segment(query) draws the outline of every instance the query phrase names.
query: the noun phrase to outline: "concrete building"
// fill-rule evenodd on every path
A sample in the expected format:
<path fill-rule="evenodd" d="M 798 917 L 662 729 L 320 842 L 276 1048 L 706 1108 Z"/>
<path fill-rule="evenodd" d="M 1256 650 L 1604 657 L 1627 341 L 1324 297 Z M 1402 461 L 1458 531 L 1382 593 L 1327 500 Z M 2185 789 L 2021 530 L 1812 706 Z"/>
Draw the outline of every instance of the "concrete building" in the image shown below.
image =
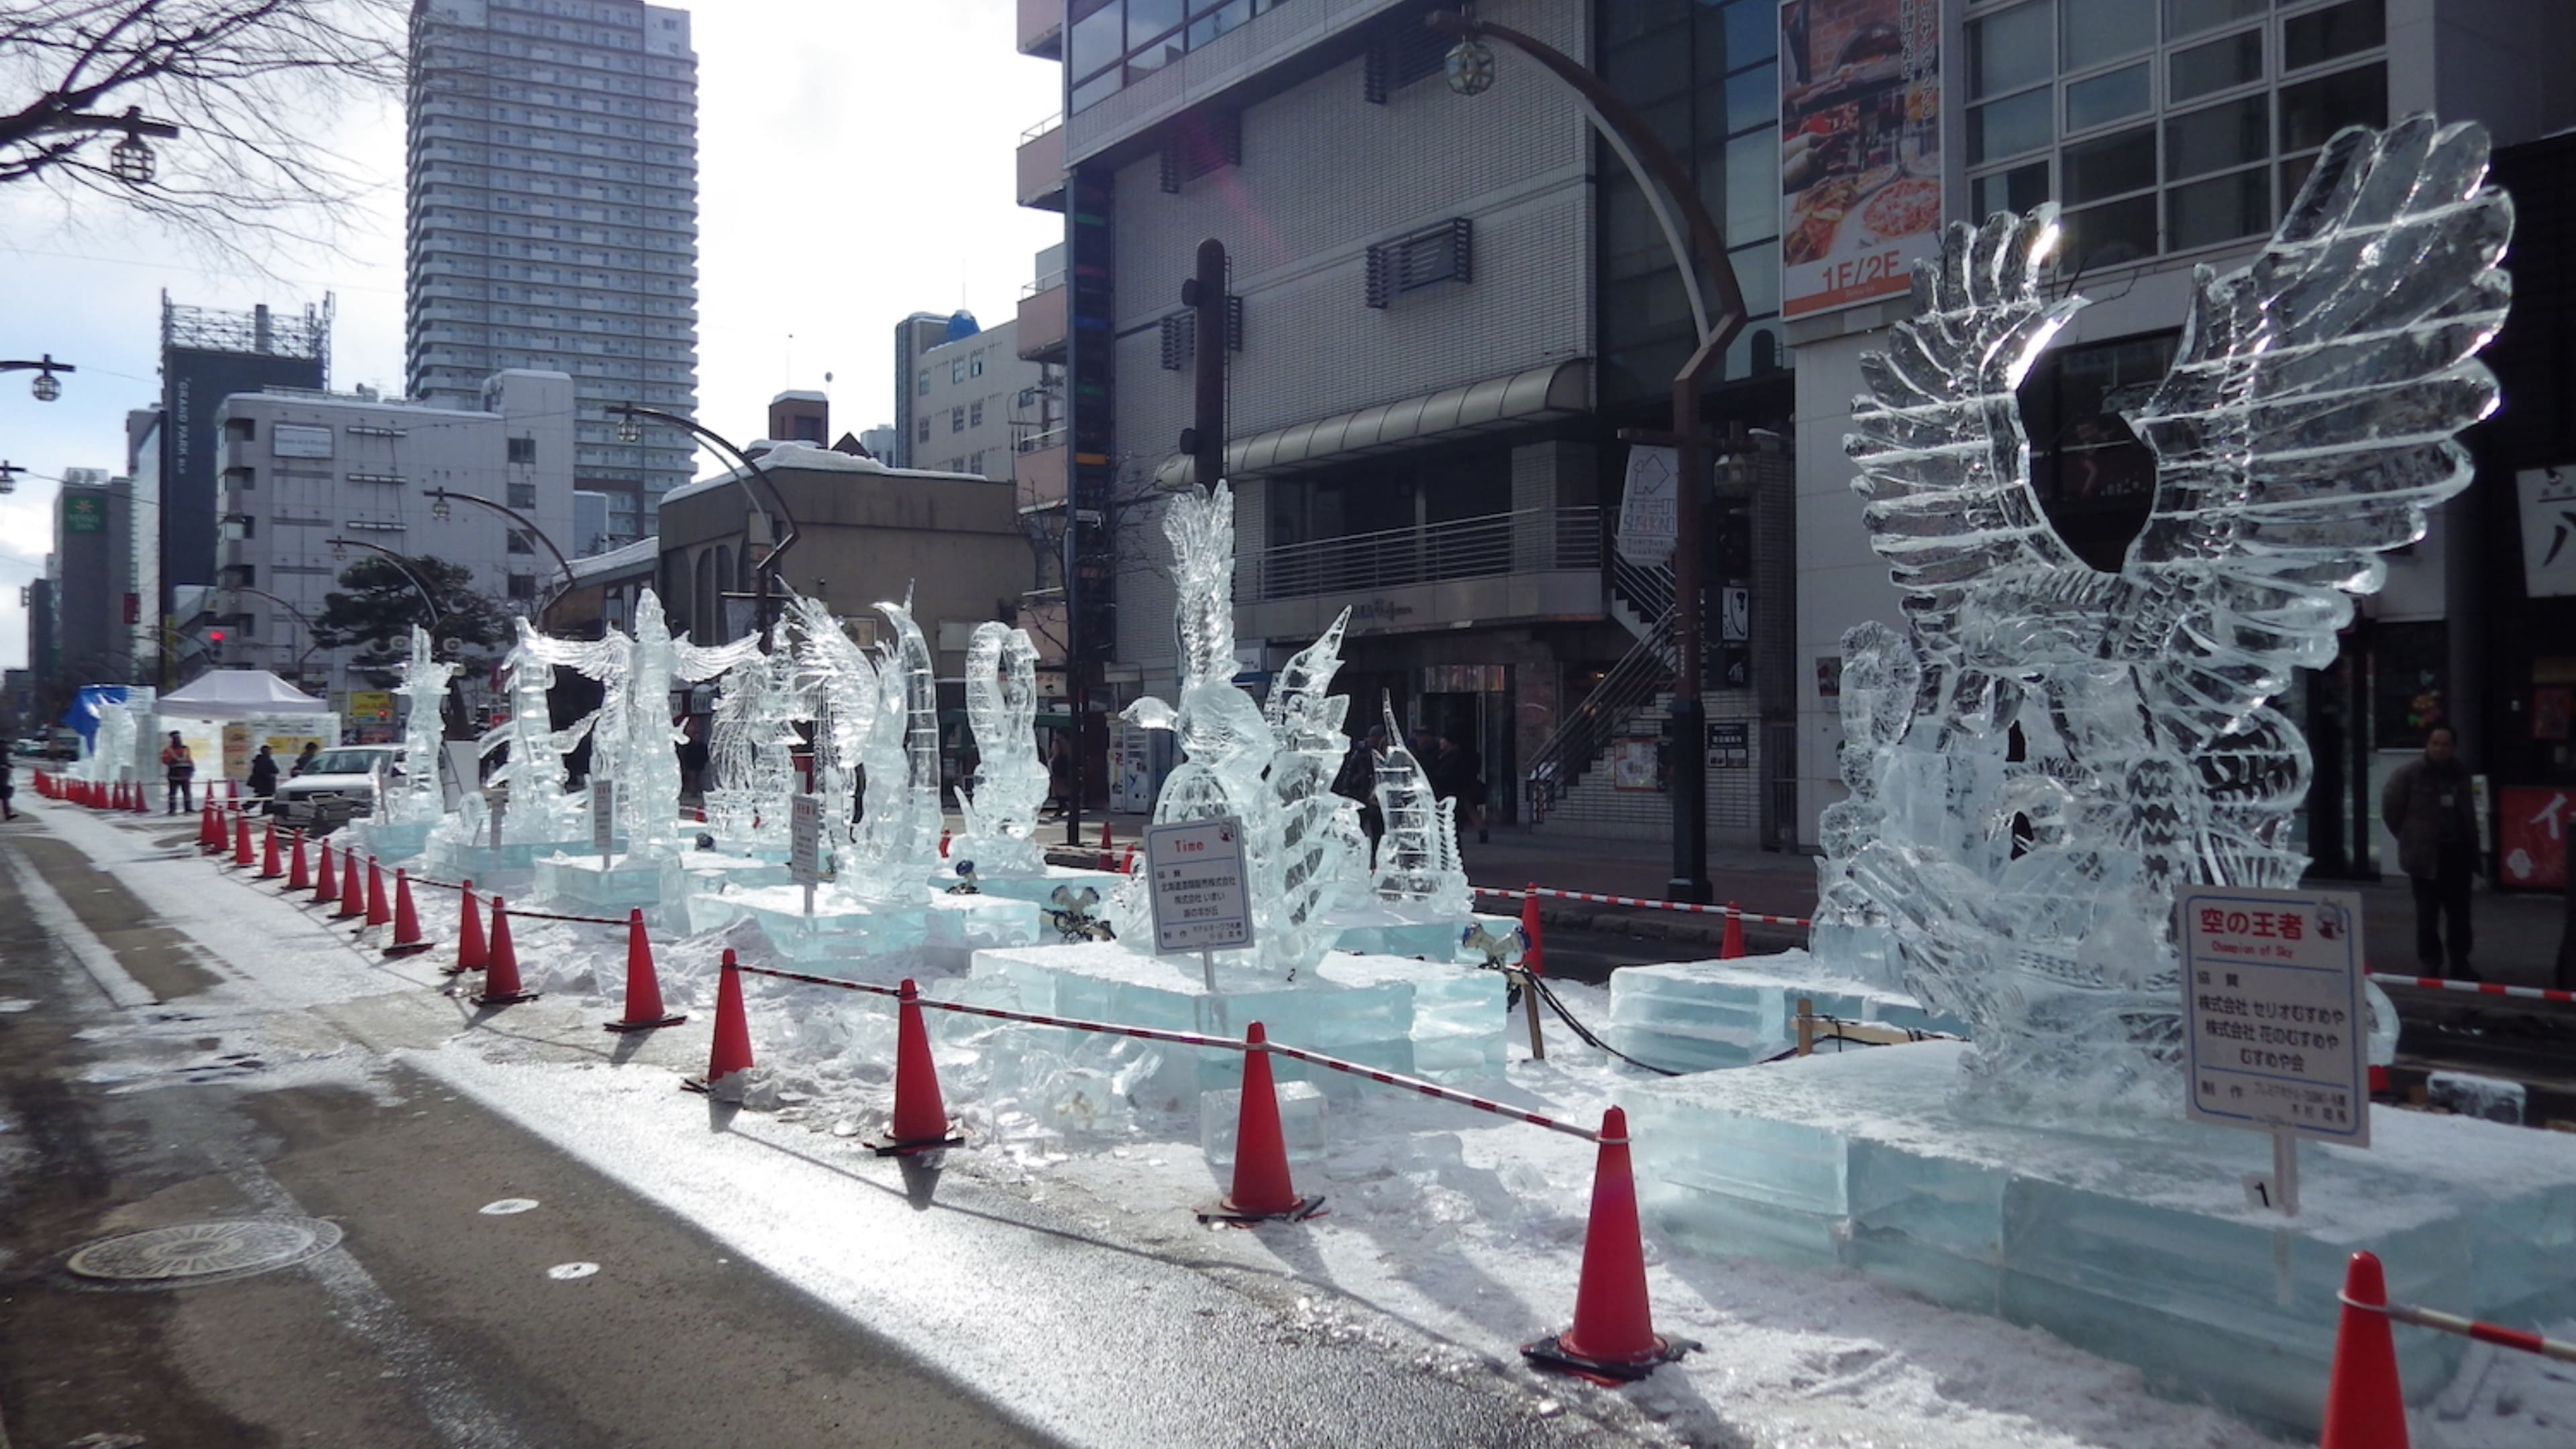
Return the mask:
<path fill-rule="evenodd" d="M 1018 356 L 1015 321 L 983 329 L 970 312 L 960 311 L 942 319 L 920 312 L 898 324 L 894 451 L 888 460 L 898 467 L 973 474 L 1004 481 L 1011 479 L 1013 453 L 1028 436 L 1044 431 L 1052 404 L 1048 390 L 1054 379 L 1048 366 Z"/>
<path fill-rule="evenodd" d="M 694 412 L 696 351 L 696 64 L 686 10 L 622 0 L 413 0 L 413 74 L 409 93 L 407 387 L 417 399 L 474 407 L 486 376 L 519 368 L 566 372 L 576 380 L 576 483 L 611 499 L 606 539 L 612 546 L 651 535 L 659 494 L 689 480 L 694 447 L 680 431 L 647 427 L 635 443 L 621 442 L 609 406 L 631 402 L 688 414 Z"/>
<path fill-rule="evenodd" d="M 2321 0 L 2152 6 L 2093 0 L 2017 4 L 1946 1 L 1942 13 L 1951 105 L 1941 150 L 1947 212 L 1953 220 L 2055 198 L 2066 210 L 2061 284 L 2090 297 L 2020 390 L 2037 492 L 2058 532 L 2095 567 L 2115 567 L 2152 503 L 2153 461 L 2116 412 L 2166 371 L 2185 317 L 2193 267 L 2237 268 L 2262 244 L 2327 137 L 2346 124 L 2382 125 L 2416 111 L 2484 123 L 2502 148 L 2576 125 L 2576 97 L 2556 80 L 2576 58 L 2576 12 L 2544 0 Z M 2389 556 L 2387 588 L 2364 602 L 2335 669 L 2307 676 L 2282 704 L 2318 747 L 2304 846 L 2326 873 L 2393 868 L 2393 847 L 2376 825 L 2378 785 L 2437 722 L 2460 728 L 2469 759 L 2483 766 L 2481 712 L 2459 702 L 2500 697 L 2530 704 L 2533 679 L 2480 679 L 2476 590 L 2510 563 L 2514 536 L 2480 520 L 2484 499 L 2513 493 L 2516 468 L 2571 458 L 2548 444 L 2564 381 L 2547 363 L 2507 390 L 2502 416 L 2470 434 L 2481 468 L 2470 492 L 2438 512 L 2423 542 Z M 1788 325 L 1796 379 L 1798 490 L 1798 843 L 1812 846 L 1816 814 L 1840 796 L 1837 680 L 1842 632 L 1866 619 L 1899 620 L 1900 598 L 1868 544 L 1841 445 L 1862 357 L 1908 308 L 1893 297 L 1813 313 Z M 2549 285 L 2558 254 L 2516 244 L 2516 283 Z M 1833 58 L 1822 33 L 1812 39 L 1819 74 Z M 2521 419 L 2509 445 L 2477 441 Z M 2540 204 L 2564 176 L 2517 200 Z"/>
<path fill-rule="evenodd" d="M 133 627 L 142 614 L 134 567 L 135 524 L 131 481 L 93 468 L 66 468 L 54 507 L 52 615 L 57 658 L 87 682 L 126 683 L 134 680 Z"/>
<path fill-rule="evenodd" d="M 218 452 L 214 414 L 228 396 L 275 386 L 321 389 L 327 386 L 333 302 L 328 295 L 319 309 L 308 306 L 300 318 L 280 315 L 264 304 L 246 312 L 177 305 L 164 292 L 162 300 L 162 389 L 156 507 L 146 526 L 156 531 L 157 585 L 151 608 L 155 615 L 185 621 L 175 605 L 178 587 L 211 585 L 217 572 Z"/>
<path fill-rule="evenodd" d="M 212 606 L 231 632 L 225 662 L 255 664 L 314 691 L 376 688 L 348 672 L 350 650 L 316 648 L 309 631 L 344 568 L 371 553 L 363 545 L 467 566 L 480 589 L 521 613 L 568 584 L 568 565 L 554 551 L 573 525 L 574 380 L 560 373 L 510 370 L 487 379 L 472 409 L 355 394 L 275 390 L 228 397 L 220 410 L 224 469 L 223 570 Z M 505 507 L 534 525 L 533 533 L 505 512 Z"/>
<path fill-rule="evenodd" d="M 881 460 L 891 460 L 897 453 L 899 446 L 897 430 L 891 424 L 882 424 L 863 430 L 858 436 L 861 444 L 868 454 Z"/>

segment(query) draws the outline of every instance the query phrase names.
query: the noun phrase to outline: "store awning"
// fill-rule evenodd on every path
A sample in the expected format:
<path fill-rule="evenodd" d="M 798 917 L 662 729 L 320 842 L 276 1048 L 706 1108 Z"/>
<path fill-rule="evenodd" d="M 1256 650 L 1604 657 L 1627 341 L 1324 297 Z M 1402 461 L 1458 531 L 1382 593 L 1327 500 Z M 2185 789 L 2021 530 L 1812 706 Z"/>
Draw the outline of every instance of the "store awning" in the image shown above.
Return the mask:
<path fill-rule="evenodd" d="M 1229 477 L 1252 476 L 1401 450 L 1445 439 L 1504 430 L 1550 417 L 1586 413 L 1592 406 L 1589 359 L 1572 360 L 1253 435 L 1229 445 L 1226 456 Z M 1195 483 L 1194 461 L 1189 454 L 1174 454 L 1156 468 L 1156 486 L 1174 490 Z"/>

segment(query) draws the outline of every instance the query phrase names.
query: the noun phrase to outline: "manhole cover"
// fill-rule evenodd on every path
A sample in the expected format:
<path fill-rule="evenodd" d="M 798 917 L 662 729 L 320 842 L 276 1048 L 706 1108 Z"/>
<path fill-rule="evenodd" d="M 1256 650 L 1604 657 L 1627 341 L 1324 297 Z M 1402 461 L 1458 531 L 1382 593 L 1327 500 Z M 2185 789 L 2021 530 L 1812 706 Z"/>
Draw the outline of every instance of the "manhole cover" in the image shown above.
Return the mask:
<path fill-rule="evenodd" d="M 101 1240 L 71 1252 L 64 1265 L 76 1277 L 107 1285 L 138 1287 L 176 1286 L 245 1277 L 292 1265 L 332 1249 L 341 1241 L 342 1231 L 333 1223 L 301 1217 L 279 1216 L 174 1225 Z"/>

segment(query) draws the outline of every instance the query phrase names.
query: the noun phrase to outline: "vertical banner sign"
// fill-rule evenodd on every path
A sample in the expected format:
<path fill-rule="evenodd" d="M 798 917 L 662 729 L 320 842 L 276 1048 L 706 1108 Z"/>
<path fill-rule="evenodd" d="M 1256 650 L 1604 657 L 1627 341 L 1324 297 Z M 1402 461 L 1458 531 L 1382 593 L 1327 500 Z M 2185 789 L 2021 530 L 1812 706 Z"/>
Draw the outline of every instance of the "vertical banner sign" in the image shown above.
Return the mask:
<path fill-rule="evenodd" d="M 591 782 L 589 799 L 592 842 L 601 855 L 603 869 L 608 866 L 612 854 L 615 829 L 615 785 L 613 781 L 594 776 Z"/>
<path fill-rule="evenodd" d="M 1677 460 L 1675 450 L 1666 447 L 1634 446 L 1629 451 L 1616 537 L 1618 555 L 1632 564 L 1651 566 L 1669 563 L 1677 540 Z"/>
<path fill-rule="evenodd" d="M 2551 467 L 2517 472 L 2526 576 L 2526 593 L 2531 597 L 2576 595 L 2576 467 Z"/>
<path fill-rule="evenodd" d="M 2357 1146 L 2369 1146 L 2366 1040 L 2368 1019 L 2359 897 L 2351 892 L 2301 892 L 2210 886 L 2178 892 L 2176 936 L 2183 949 L 2187 1114 L 2191 1120 Z"/>
<path fill-rule="evenodd" d="M 1241 826 L 1233 817 L 1149 825 L 1144 838 L 1157 955 L 1249 947 L 1253 940 Z"/>
<path fill-rule="evenodd" d="M 1781 11 L 1782 316 L 1792 319 L 1909 291 L 1911 262 L 1937 255 L 1942 219 L 1940 0 L 1782 0 Z"/>
<path fill-rule="evenodd" d="M 465 795 L 480 792 L 480 745 L 476 740 L 446 741 L 443 746 L 445 767 L 441 777 L 442 795 L 445 810 L 456 811 Z"/>
<path fill-rule="evenodd" d="M 790 841 L 790 868 L 792 881 L 804 888 L 805 914 L 812 915 L 814 891 L 821 878 L 821 856 L 822 828 L 821 797 L 809 794 L 791 796 Z"/>

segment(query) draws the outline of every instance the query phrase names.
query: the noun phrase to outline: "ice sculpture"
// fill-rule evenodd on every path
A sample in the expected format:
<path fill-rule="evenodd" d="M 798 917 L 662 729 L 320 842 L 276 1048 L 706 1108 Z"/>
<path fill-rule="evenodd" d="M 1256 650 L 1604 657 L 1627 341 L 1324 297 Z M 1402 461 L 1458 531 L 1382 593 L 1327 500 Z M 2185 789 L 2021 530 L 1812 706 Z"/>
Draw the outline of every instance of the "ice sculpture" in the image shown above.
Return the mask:
<path fill-rule="evenodd" d="M 917 899 L 930 872 L 936 871 L 942 821 L 935 688 L 929 650 L 907 607 L 887 602 L 875 606 L 894 628 L 894 644 L 872 659 L 819 601 L 798 597 L 789 608 L 798 628 L 797 657 L 814 716 L 817 791 L 824 799 L 825 837 L 838 861 L 834 893 L 876 903 Z"/>
<path fill-rule="evenodd" d="M 1454 799 L 1438 799 L 1423 767 L 1405 744 L 1389 700 L 1381 699 L 1388 748 L 1376 764 L 1374 792 L 1384 823 L 1373 886 L 1378 896 L 1386 901 L 1419 902 L 1443 913 L 1472 914 L 1472 891 L 1463 869 L 1457 842 Z"/>
<path fill-rule="evenodd" d="M 484 757 L 506 747 L 506 761 L 490 776 L 490 783 L 506 786 L 508 803 L 502 826 L 502 840 L 511 844 L 564 842 L 588 836 L 578 822 L 578 797 L 566 794 L 564 758 L 589 733 L 598 717 L 594 714 L 560 730 L 554 729 L 548 697 L 555 667 L 539 656 L 540 636 L 526 617 L 517 618 L 518 642 L 503 659 L 511 711 L 505 723 L 486 733 L 477 748 Z"/>
<path fill-rule="evenodd" d="M 2172 372 L 2127 418 L 2159 463 L 2151 515 L 2116 574 L 2090 569 L 2054 534 L 2032 489 L 2014 389 L 2082 299 L 2049 300 L 2039 274 L 2058 235 L 2054 206 L 1949 230 L 1940 259 L 1917 266 L 1914 319 L 1890 329 L 1888 350 L 1866 357 L 1847 450 L 1859 464 L 1871 540 L 1904 591 L 1910 635 L 1867 624 L 1845 636 L 1843 774 L 1853 793 L 1823 816 L 1819 924 L 1888 927 L 1903 984 L 1928 1006 L 1971 1023 L 1970 1083 L 2100 1101 L 2134 1085 L 2168 1097 L 2178 1082 L 2179 979 L 2168 919 L 2173 890 L 2190 882 L 2292 887 L 2306 865 L 2285 834 L 2309 784 L 2309 748 L 2289 719 L 2267 705 L 2297 668 L 2327 665 L 2356 596 L 2383 583 L 2381 552 L 2421 536 L 2427 510 L 2467 485 L 2471 464 L 2452 436 L 2493 409 L 2497 387 L 2473 355 L 2502 325 L 2510 289 L 2498 266 L 2512 227 L 2509 200 L 2482 186 L 2488 147 L 2483 129 L 2411 117 L 2382 135 L 2348 129 L 2329 143 L 2270 242 L 2247 267 L 2222 277 L 2200 267 Z"/>
<path fill-rule="evenodd" d="M 789 800 L 798 785 L 792 751 L 801 739 L 794 722 L 813 713 L 801 696 L 794 652 L 778 646 L 780 631 L 773 626 L 772 651 L 763 664 L 738 667 L 726 673 L 710 733 L 710 778 L 702 793 L 710 831 L 720 839 L 771 849 L 785 849 L 788 837 Z"/>
<path fill-rule="evenodd" d="M 1279 672 L 1266 711 L 1231 681 L 1238 669 L 1233 630 L 1233 499 L 1222 480 L 1210 494 L 1174 497 L 1163 523 L 1174 552 L 1180 684 L 1178 708 L 1151 697 L 1131 706 L 1127 717 L 1144 727 L 1174 730 L 1184 756 L 1155 803 L 1157 823 L 1232 815 L 1243 821 L 1255 940 L 1247 965 L 1291 980 L 1322 958 L 1334 935 L 1319 919 L 1349 868 L 1349 851 L 1365 846 L 1355 824 L 1356 803 L 1332 794 L 1328 786 L 1344 747 L 1339 725 L 1348 699 L 1328 695 L 1348 610 Z M 1111 903 L 1111 925 L 1124 940 L 1150 939 L 1144 877 L 1134 875 L 1120 885 Z"/>
<path fill-rule="evenodd" d="M 669 855 L 678 851 L 677 805 L 680 781 L 675 747 L 682 735 L 670 722 L 670 694 L 675 683 L 700 683 L 760 657 L 757 635 L 718 646 L 699 646 L 669 632 L 659 597 L 649 587 L 640 593 L 632 637 L 612 631 L 599 641 L 571 641 L 523 632 L 520 646 L 541 662 L 573 669 L 605 685 L 605 700 L 591 729 L 593 778 L 615 781 L 617 817 L 630 855 Z"/>
<path fill-rule="evenodd" d="M 440 779 L 440 744 L 444 734 L 443 708 L 450 682 L 460 666 L 435 659 L 435 643 L 426 629 L 414 624 L 409 658 L 400 665 L 401 682 L 397 690 L 409 703 L 404 735 L 406 771 L 401 784 L 384 783 L 385 796 L 379 818 L 392 823 L 435 823 L 446 813 Z"/>
<path fill-rule="evenodd" d="M 878 672 L 891 704 L 899 701 L 905 723 L 902 736 L 905 772 L 900 824 L 891 832 L 897 854 L 888 862 L 919 863 L 926 869 L 935 869 L 938 841 L 944 822 L 934 663 L 926 641 L 911 613 L 909 590 L 904 605 L 881 601 L 875 607 L 893 625 L 895 636 L 890 654 Z"/>
<path fill-rule="evenodd" d="M 794 652 L 804 691 L 812 711 L 814 790 L 821 799 L 825 844 L 833 855 L 846 857 L 853 847 L 859 773 L 875 726 L 879 703 L 877 672 L 872 661 L 821 601 L 799 596 L 790 602 L 788 616 L 796 625 Z"/>
<path fill-rule="evenodd" d="M 86 768 L 81 777 L 94 782 L 109 783 L 125 779 L 137 760 L 138 718 L 133 708 L 124 701 L 107 701 L 97 707 L 97 722 L 88 757 L 80 763 Z"/>
<path fill-rule="evenodd" d="M 1048 770 L 1038 755 L 1035 732 L 1037 651 L 1025 630 L 985 621 L 976 627 L 968 651 L 965 682 L 966 706 L 979 760 L 971 786 L 960 785 L 959 804 L 965 830 L 953 853 L 975 862 L 978 872 L 998 875 L 1042 874 L 1045 861 L 1036 837 L 1037 815 L 1049 789 Z"/>

